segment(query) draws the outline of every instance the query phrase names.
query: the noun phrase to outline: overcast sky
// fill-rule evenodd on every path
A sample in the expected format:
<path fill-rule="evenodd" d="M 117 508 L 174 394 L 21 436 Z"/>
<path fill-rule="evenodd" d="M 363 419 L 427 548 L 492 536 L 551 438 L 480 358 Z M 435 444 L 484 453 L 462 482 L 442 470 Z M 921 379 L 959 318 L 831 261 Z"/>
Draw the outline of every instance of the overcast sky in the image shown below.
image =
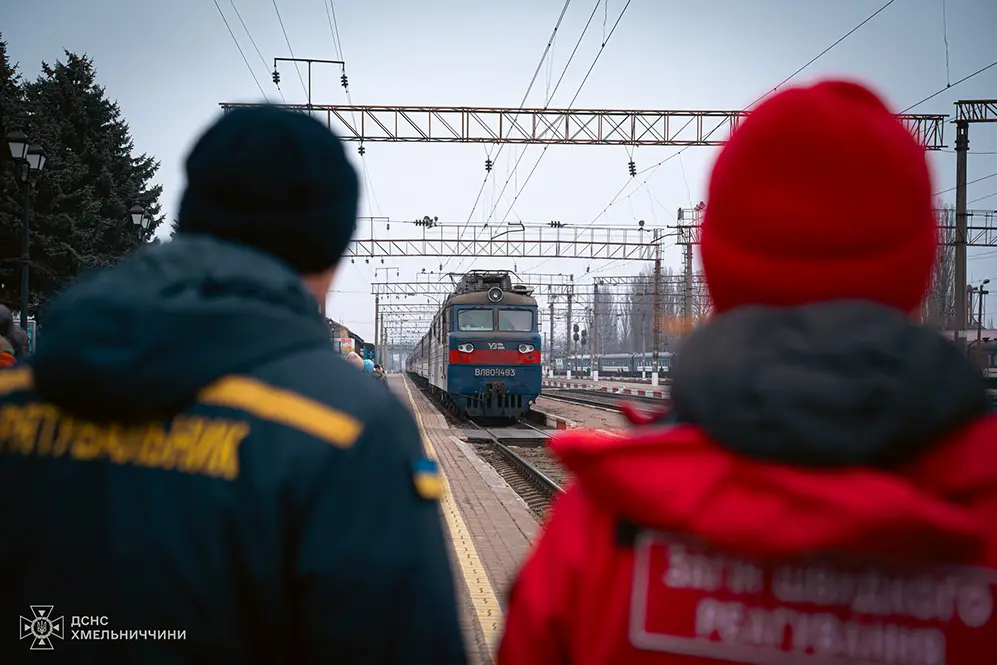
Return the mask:
<path fill-rule="evenodd" d="M 30 78 L 38 74 L 40 61 L 59 58 L 64 48 L 94 57 L 101 82 L 129 121 L 137 149 L 160 158 L 165 210 L 172 218 L 183 190 L 183 159 L 196 135 L 219 114 L 218 102 L 244 101 L 281 100 L 270 76 L 273 58 L 290 56 L 272 0 L 217 0 L 249 63 L 247 67 L 213 0 L 6 1 L 0 10 L 0 24 L 12 58 Z M 563 0 L 456 1 L 339 0 L 333 4 L 342 48 L 337 47 L 328 17 L 328 0 L 276 0 L 294 56 L 346 60 L 353 104 L 518 107 L 563 5 Z M 572 107 L 612 109 L 740 109 L 794 72 L 881 7 L 887 0 L 632 0 Z M 692 148 L 655 171 L 638 177 L 603 217 L 597 218 L 628 180 L 628 152 L 624 147 L 552 146 L 526 187 L 522 185 L 543 147 L 506 147 L 497 161 L 474 218 L 513 221 L 629 225 L 642 218 L 650 225 L 673 225 L 675 210 L 702 201 L 716 148 Z M 832 75 L 859 77 L 874 84 L 898 111 L 997 60 L 997 3 L 992 0 L 898 0 L 798 75 L 794 82 Z M 369 177 L 361 214 L 401 220 L 431 215 L 449 222 L 466 222 L 484 176 L 485 146 L 368 143 L 364 160 Z M 328 302 L 329 314 L 369 340 L 373 331 L 372 264 L 344 264 Z M 543 107 L 596 1 L 573 0 L 527 105 Z M 568 105 L 627 0 L 608 0 L 600 7 L 550 107 Z M 911 112 L 952 114 L 955 99 L 997 99 L 996 67 L 918 106 Z M 975 125 L 970 130 L 969 181 L 997 173 L 997 125 Z M 638 272 L 640 262 L 608 266 L 582 261 L 547 261 L 539 271 L 580 275 L 588 268 L 609 276 Z M 346 104 L 337 69 L 315 67 L 313 103 Z M 400 269 L 378 272 L 377 280 L 411 280 L 420 269 L 438 269 L 440 259 L 387 258 L 382 265 Z M 997 277 L 997 248 L 970 249 L 969 280 Z M 969 185 L 970 208 L 997 210 L 997 176 Z M 931 155 L 937 192 L 954 186 L 955 156 L 950 149 Z M 288 102 L 303 103 L 306 98 L 294 70 L 282 68 L 281 91 Z M 640 147 L 633 156 L 638 171 L 661 161 L 678 149 Z M 497 196 L 523 149 L 527 152 L 501 200 Z M 475 268 L 513 268 L 513 262 L 477 260 Z M 411 236 L 396 223 L 390 232 L 379 226 L 377 235 Z M 514 265 L 523 273 L 542 261 L 523 258 Z M 674 246 L 666 254 L 668 264 L 678 269 L 680 253 Z M 472 261 L 453 259 L 446 269 L 468 268 Z M 997 316 L 997 297 L 991 296 L 987 310 Z M 955 128 L 946 126 L 945 140 L 951 147 Z M 359 169 L 362 163 L 353 143 L 349 150 Z M 363 224 L 357 236 L 369 237 L 369 226 Z M 522 189 L 511 213 L 508 201 Z M 940 196 L 954 203 L 954 191 Z"/>

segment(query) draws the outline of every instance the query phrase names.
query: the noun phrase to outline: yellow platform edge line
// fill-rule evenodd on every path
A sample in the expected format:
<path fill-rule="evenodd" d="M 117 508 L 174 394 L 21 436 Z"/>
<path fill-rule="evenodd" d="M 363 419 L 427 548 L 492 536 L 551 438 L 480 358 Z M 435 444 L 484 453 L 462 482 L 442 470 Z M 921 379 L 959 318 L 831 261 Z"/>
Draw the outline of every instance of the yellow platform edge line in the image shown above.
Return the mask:
<path fill-rule="evenodd" d="M 452 545 L 479 625 L 490 652 L 494 655 L 503 629 L 504 618 L 500 604 L 478 554 L 471 535 L 452 496 L 449 484 L 443 469 L 436 457 L 435 451 L 428 437 L 424 423 L 411 391 L 408 378 L 403 375 L 402 379 L 425 447 L 428 455 L 437 461 L 444 490 L 441 505 L 451 536 Z"/>

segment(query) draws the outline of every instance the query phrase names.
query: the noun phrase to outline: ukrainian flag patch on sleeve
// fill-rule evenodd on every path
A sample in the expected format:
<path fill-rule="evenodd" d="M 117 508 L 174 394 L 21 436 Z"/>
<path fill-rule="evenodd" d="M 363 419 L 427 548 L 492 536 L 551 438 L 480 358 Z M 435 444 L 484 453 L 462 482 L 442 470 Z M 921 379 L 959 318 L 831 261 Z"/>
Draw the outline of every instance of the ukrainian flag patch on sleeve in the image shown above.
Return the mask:
<path fill-rule="evenodd" d="M 438 500 L 442 498 L 443 492 L 443 484 L 437 462 L 427 458 L 421 458 L 413 464 L 413 478 L 416 491 L 421 498 L 428 500 Z"/>

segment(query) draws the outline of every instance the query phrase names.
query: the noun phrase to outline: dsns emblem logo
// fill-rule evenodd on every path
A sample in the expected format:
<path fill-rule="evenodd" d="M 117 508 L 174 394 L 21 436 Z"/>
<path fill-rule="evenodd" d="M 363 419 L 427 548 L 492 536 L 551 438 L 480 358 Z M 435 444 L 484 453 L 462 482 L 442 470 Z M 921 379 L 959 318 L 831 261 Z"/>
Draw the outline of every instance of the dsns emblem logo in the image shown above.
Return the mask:
<path fill-rule="evenodd" d="M 32 605 L 30 608 L 34 618 L 20 617 L 20 639 L 33 638 L 30 650 L 53 650 L 53 636 L 64 640 L 64 617 L 53 618 L 53 606 L 41 605 Z"/>

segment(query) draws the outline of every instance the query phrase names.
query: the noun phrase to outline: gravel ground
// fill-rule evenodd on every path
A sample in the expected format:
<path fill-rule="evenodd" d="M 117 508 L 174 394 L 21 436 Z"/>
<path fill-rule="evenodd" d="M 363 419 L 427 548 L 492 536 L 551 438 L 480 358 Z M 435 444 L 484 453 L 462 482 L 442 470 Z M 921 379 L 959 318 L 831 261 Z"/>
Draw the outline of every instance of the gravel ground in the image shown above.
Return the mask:
<path fill-rule="evenodd" d="M 529 462 L 540 471 L 563 487 L 570 475 L 557 463 L 553 457 L 545 447 L 526 447 L 510 446 L 508 447 Z"/>

